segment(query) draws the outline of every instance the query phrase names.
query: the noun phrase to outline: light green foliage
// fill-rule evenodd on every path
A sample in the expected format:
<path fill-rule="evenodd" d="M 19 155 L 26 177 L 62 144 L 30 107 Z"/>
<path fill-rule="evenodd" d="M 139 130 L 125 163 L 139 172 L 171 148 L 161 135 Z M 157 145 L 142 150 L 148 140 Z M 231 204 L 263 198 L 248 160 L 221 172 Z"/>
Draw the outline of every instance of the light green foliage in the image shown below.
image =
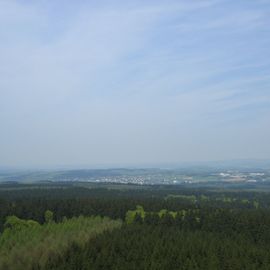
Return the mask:
<path fill-rule="evenodd" d="M 260 208 L 259 207 L 259 203 L 256 201 L 254 201 L 253 204 L 256 209 Z"/>
<path fill-rule="evenodd" d="M 5 232 L 10 231 L 14 232 L 23 230 L 24 229 L 30 228 L 35 226 L 39 226 L 39 223 L 35 221 L 31 220 L 27 220 L 19 219 L 18 217 L 14 216 L 8 216 L 4 225 L 5 229 L 6 228 Z"/>
<path fill-rule="evenodd" d="M 27 226 L 29 227 L 40 226 L 40 225 L 37 221 L 31 220 L 27 220 Z"/>
<path fill-rule="evenodd" d="M 61 223 L 50 222 L 40 226 L 37 222 L 30 220 L 23 220 L 13 216 L 7 218 L 6 225 L 5 223 L 6 228 L 0 238 L 0 269 L 10 270 L 21 269 L 32 269 L 33 265 L 38 265 L 38 269 L 44 269 L 45 265 L 49 258 L 60 256 L 67 250 L 71 243 L 75 243 L 78 245 L 83 246 L 92 237 L 105 231 L 109 231 L 113 229 L 121 226 L 121 221 L 115 221 L 108 218 L 94 217 L 85 217 L 81 216 L 76 218 L 68 219 Z"/>
<path fill-rule="evenodd" d="M 181 215 L 183 221 L 187 212 L 186 210 L 182 210 L 178 212 L 170 211 L 169 211 L 166 209 L 162 209 L 158 212 L 145 212 L 142 206 L 138 206 L 137 205 L 136 210 L 128 210 L 126 213 L 125 221 L 127 224 L 131 224 L 134 223 L 135 217 L 138 213 L 144 220 L 144 218 L 146 214 L 150 214 L 151 215 L 156 214 L 161 218 L 167 215 L 169 215 L 173 217 L 175 219 L 177 215 Z M 193 210 L 194 213 L 199 213 L 198 210 Z M 195 219 L 199 222 L 200 219 L 199 218 Z"/>
<path fill-rule="evenodd" d="M 224 197 L 223 200 L 224 202 L 231 203 L 232 202 L 232 198 L 228 197 Z"/>
<path fill-rule="evenodd" d="M 161 209 L 158 213 L 159 217 L 161 217 L 167 214 L 168 210 L 164 209 Z"/>
<path fill-rule="evenodd" d="M 46 210 L 44 216 L 46 224 L 47 223 L 53 222 L 53 212 L 49 210 Z"/>
<path fill-rule="evenodd" d="M 135 210 L 131 210 L 127 211 L 125 219 L 126 223 L 129 224 L 133 223 L 133 222 L 135 218 L 136 214 L 141 216 L 141 217 L 143 220 L 145 216 L 145 212 L 142 206 L 138 205 L 137 205 Z"/>
<path fill-rule="evenodd" d="M 186 215 L 187 211 L 185 210 L 184 210 L 180 211 L 180 212 L 183 218 L 184 219 Z"/>
<path fill-rule="evenodd" d="M 125 219 L 126 223 L 129 224 L 133 223 L 136 213 L 135 211 L 129 210 L 128 210 L 126 214 Z"/>
<path fill-rule="evenodd" d="M 145 214 L 145 212 L 142 206 L 138 205 L 136 207 L 136 213 L 141 215 L 141 216 L 144 220 Z"/>
<path fill-rule="evenodd" d="M 205 196 L 206 195 L 201 195 L 200 198 L 202 201 L 209 201 L 209 197 Z"/>
<path fill-rule="evenodd" d="M 197 200 L 195 195 L 178 195 L 170 194 L 164 199 L 181 199 L 189 201 L 193 203 L 196 203 Z"/>
<path fill-rule="evenodd" d="M 243 199 L 240 201 L 244 204 L 248 204 L 250 202 L 246 199 Z"/>
<path fill-rule="evenodd" d="M 176 217 L 177 213 L 177 212 L 170 211 L 169 213 L 174 219 Z"/>

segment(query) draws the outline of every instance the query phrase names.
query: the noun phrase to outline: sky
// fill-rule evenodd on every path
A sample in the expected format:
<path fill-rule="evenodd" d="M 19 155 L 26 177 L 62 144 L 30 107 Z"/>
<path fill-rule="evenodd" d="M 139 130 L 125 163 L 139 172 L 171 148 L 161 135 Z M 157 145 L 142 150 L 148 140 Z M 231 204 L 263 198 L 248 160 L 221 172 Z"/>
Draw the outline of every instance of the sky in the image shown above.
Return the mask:
<path fill-rule="evenodd" d="M 241 159 L 270 159 L 270 0 L 172 0 L 164 1 L 116 0 L 104 1 L 38 0 L 0 0 L 0 166 L 27 167 L 76 166 L 94 167 L 98 165 L 111 166 L 125 166 L 139 164 L 152 164 Z"/>

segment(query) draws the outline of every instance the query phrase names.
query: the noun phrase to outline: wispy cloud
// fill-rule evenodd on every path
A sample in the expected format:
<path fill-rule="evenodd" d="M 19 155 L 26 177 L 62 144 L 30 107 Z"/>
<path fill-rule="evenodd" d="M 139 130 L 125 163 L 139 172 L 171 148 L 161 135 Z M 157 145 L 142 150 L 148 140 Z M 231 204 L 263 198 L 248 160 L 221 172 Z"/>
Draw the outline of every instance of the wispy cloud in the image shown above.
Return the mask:
<path fill-rule="evenodd" d="M 144 161 L 177 161 L 188 159 L 219 159 L 231 157 L 226 136 L 232 132 L 237 135 L 232 139 L 231 146 L 238 150 L 231 153 L 232 157 L 248 155 L 243 144 L 236 148 L 247 129 L 255 136 L 245 142 L 251 142 L 257 157 L 269 157 L 270 148 L 266 138 L 270 133 L 269 121 L 270 117 L 270 62 L 269 57 L 270 49 L 270 4 L 266 1 L 224 1 L 220 0 L 190 1 L 100 1 L 95 3 L 82 1 L 28 1 L 0 0 L 0 120 L 2 128 L 0 136 L 0 162 L 7 163 L 58 163 L 72 163 L 75 157 L 78 163 L 97 163 L 127 160 L 131 162 Z M 199 157 L 196 149 L 201 139 L 207 144 L 201 148 L 202 153 Z M 217 146 L 221 149 L 220 154 L 216 153 Z M 255 130 L 265 133 L 259 135 Z"/>

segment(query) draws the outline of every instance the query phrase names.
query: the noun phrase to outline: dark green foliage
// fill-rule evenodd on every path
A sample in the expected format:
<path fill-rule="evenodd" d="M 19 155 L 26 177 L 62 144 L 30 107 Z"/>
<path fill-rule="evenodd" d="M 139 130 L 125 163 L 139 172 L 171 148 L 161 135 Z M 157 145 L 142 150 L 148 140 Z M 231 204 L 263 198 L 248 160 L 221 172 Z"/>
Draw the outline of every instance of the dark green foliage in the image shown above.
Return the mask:
<path fill-rule="evenodd" d="M 130 209 L 134 209 L 138 205 L 142 205 L 145 211 L 159 212 L 162 208 L 169 211 L 179 211 L 191 209 L 214 209 L 218 208 L 227 209 L 269 209 L 270 205 L 270 198 L 269 193 L 259 192 L 224 192 L 201 189 L 190 189 L 182 187 L 156 186 L 136 187 L 136 189 L 131 185 L 126 185 L 125 189 L 121 186 L 117 190 L 117 185 L 111 185 L 111 189 L 97 187 L 90 189 L 76 186 L 72 186 L 72 183 L 51 183 L 43 187 L 42 185 L 30 185 L 30 189 L 20 184 L 17 189 L 15 184 L 12 188 L 0 189 L 0 232 L 2 231 L 6 216 L 14 215 L 24 219 L 32 219 L 41 223 L 45 223 L 44 212 L 49 209 L 54 213 L 54 221 L 59 222 L 65 215 L 68 219 L 74 216 L 85 215 L 85 216 L 96 215 L 107 216 L 114 219 L 118 218 L 125 219 L 126 212 Z"/>
<path fill-rule="evenodd" d="M 103 234 L 94 239 L 91 239 L 83 249 L 77 249 L 71 248 L 64 259 L 59 263 L 58 268 L 49 268 L 52 269 L 61 269 L 72 270 L 81 269 L 85 270 L 106 269 L 120 269 L 139 270 L 143 269 L 162 270 L 197 270 L 221 270 L 225 269 L 242 270 L 264 270 L 269 269 L 270 259 L 270 252 L 262 245 L 256 245 L 250 240 L 240 235 L 236 237 L 228 237 L 221 234 L 201 231 L 184 231 L 176 227 L 155 226 L 141 225 L 128 225 L 123 228 L 112 232 Z"/>
<path fill-rule="evenodd" d="M 226 270 L 269 270 L 270 260 L 270 198 L 269 193 L 249 192 L 235 192 L 180 188 L 159 186 L 131 189 L 127 186 L 122 189 L 118 189 L 112 184 L 111 189 L 101 188 L 88 189 L 81 187 L 73 187 L 69 184 L 52 184 L 53 187 L 43 189 L 36 187 L 32 189 L 0 191 L 0 232 L 4 232 L 0 237 L 0 269 L 15 269 L 31 270 L 40 269 L 68 269 L 138 270 L 142 269 L 149 270 L 174 269 L 197 270 Z M 125 221 L 124 227 L 102 234 L 93 234 L 89 238 L 89 231 L 103 230 L 100 222 L 91 227 L 80 215 L 87 216 L 97 215 L 110 217 L 114 219 L 120 218 Z M 122 222 L 110 221 L 115 224 L 119 227 Z"/>

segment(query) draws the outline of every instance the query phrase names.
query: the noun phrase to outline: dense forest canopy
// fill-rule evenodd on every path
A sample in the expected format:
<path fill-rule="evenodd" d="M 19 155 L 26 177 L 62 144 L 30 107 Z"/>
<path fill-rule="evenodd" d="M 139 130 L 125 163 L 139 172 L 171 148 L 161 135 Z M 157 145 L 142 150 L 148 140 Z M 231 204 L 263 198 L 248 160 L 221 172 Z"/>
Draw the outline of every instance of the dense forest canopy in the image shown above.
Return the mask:
<path fill-rule="evenodd" d="M 218 189 L 173 187 L 169 186 L 104 185 L 91 187 L 75 186 L 68 183 L 46 185 L 18 186 L 11 185 L 0 188 L 0 262 L 0 269 L 154 269 L 269 269 L 270 261 L 270 197 L 268 192 L 225 190 Z"/>

